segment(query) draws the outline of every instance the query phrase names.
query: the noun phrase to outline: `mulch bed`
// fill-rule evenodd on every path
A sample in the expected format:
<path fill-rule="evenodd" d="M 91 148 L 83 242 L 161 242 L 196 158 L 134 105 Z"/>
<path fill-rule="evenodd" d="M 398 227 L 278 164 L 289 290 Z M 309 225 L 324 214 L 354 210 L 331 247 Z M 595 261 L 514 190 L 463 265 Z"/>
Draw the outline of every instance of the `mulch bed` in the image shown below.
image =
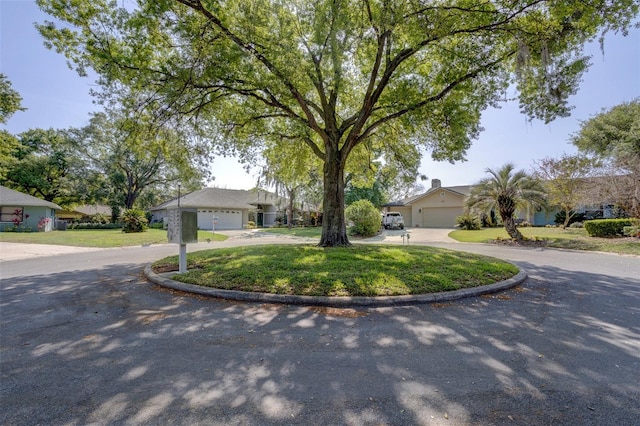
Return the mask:
<path fill-rule="evenodd" d="M 514 239 L 497 239 L 495 240 L 491 240 L 490 243 L 495 244 L 508 246 L 525 247 L 545 247 L 549 244 L 547 240 L 537 240 L 525 239 L 518 241 Z"/>

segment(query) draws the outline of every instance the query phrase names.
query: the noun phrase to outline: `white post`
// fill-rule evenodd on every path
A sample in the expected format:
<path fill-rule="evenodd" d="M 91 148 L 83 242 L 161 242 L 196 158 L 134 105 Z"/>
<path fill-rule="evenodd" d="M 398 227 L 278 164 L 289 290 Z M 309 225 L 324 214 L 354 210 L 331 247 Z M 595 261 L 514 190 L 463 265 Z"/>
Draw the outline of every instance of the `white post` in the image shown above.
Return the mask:
<path fill-rule="evenodd" d="M 180 244 L 179 253 L 179 273 L 186 273 L 187 271 L 187 262 L 186 258 L 187 254 L 187 248 L 186 244 Z"/>

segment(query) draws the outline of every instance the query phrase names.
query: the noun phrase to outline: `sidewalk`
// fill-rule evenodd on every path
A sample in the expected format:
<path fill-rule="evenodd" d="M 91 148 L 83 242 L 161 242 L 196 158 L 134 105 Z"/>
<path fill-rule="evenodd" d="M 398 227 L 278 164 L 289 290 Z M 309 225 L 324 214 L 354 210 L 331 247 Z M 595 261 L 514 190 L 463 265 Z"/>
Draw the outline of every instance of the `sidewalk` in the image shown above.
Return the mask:
<path fill-rule="evenodd" d="M 72 246 L 50 245 L 38 244 L 11 243 L 7 242 L 0 242 L 0 262 L 32 258 L 35 257 L 54 256 L 64 254 L 71 254 L 83 252 L 89 252 L 101 250 L 106 250 L 102 248 L 78 247 Z"/>

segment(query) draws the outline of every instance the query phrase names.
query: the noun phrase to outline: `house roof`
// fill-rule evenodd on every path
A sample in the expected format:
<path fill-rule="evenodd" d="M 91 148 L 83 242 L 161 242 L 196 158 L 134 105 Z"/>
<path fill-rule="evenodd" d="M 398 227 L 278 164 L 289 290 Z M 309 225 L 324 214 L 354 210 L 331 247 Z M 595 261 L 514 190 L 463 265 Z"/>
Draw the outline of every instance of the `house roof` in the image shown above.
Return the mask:
<path fill-rule="evenodd" d="M 84 215 L 89 216 L 97 214 L 111 215 L 112 211 L 111 207 L 103 205 L 81 205 L 75 207 L 71 209 L 64 209 L 63 213 L 76 213 Z"/>
<path fill-rule="evenodd" d="M 187 194 L 180 197 L 180 207 L 203 208 L 220 208 L 243 209 L 253 209 L 258 205 L 275 205 L 279 202 L 284 205 L 285 199 L 267 191 L 259 190 L 234 190 L 218 188 L 204 188 L 204 189 Z M 152 211 L 161 210 L 178 207 L 178 199 L 174 199 L 149 209 Z"/>
<path fill-rule="evenodd" d="M 420 199 L 430 195 L 436 192 L 443 190 L 466 197 L 470 193 L 472 186 L 468 185 L 461 186 L 441 187 L 431 188 L 424 193 L 410 197 L 404 199 L 391 202 L 382 206 L 385 207 L 392 207 L 411 206 L 415 202 Z"/>
<path fill-rule="evenodd" d="M 12 206 L 21 207 L 25 206 L 34 207 L 47 207 L 61 211 L 61 207 L 54 203 L 47 201 L 41 199 L 0 185 L 0 205 L 5 206 Z"/>

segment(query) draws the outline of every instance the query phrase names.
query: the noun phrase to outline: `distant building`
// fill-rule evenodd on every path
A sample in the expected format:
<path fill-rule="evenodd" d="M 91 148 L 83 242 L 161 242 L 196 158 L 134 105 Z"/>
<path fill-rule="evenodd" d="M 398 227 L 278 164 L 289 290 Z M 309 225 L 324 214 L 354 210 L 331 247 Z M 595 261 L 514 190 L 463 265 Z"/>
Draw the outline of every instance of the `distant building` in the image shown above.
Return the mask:
<path fill-rule="evenodd" d="M 52 230 L 54 222 L 56 210 L 61 210 L 61 207 L 54 203 L 46 201 L 30 195 L 2 186 L 0 186 L 0 231 L 16 228 L 27 230 L 48 232 Z"/>
<path fill-rule="evenodd" d="M 207 188 L 180 196 L 180 207 L 197 208 L 198 228 L 204 230 L 211 230 L 216 219 L 215 229 L 221 230 L 244 229 L 249 220 L 253 220 L 258 227 L 269 227 L 274 226 L 279 218 L 285 215 L 287 200 L 272 193 L 261 190 L 233 190 L 217 188 Z M 161 222 L 167 217 L 167 210 L 178 208 L 178 198 L 153 207 L 149 210 L 152 214 L 152 222 Z"/>

